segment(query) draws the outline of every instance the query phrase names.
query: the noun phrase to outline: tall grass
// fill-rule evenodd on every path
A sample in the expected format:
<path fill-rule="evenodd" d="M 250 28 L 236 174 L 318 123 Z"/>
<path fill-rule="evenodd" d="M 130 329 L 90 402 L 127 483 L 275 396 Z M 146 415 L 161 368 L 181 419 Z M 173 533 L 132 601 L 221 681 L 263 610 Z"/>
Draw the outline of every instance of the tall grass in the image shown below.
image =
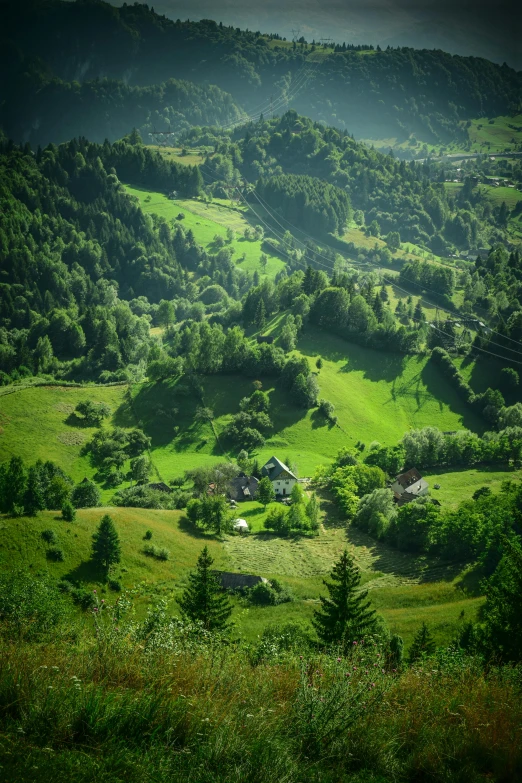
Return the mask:
<path fill-rule="evenodd" d="M 247 650 L 218 640 L 199 641 L 195 635 L 172 648 L 150 643 L 150 633 L 133 634 L 131 624 L 120 626 L 118 616 L 96 621 L 96 633 L 83 634 L 76 642 L 0 641 L 0 742 L 5 780 L 127 781 L 190 781 L 196 783 L 312 783 L 418 781 L 470 783 L 486 780 L 512 782 L 522 778 L 522 705 L 520 683 L 512 670 L 483 672 L 476 660 L 448 654 L 402 674 L 387 670 L 378 647 L 369 640 L 348 657 L 309 652 L 289 653 L 253 666 Z"/>

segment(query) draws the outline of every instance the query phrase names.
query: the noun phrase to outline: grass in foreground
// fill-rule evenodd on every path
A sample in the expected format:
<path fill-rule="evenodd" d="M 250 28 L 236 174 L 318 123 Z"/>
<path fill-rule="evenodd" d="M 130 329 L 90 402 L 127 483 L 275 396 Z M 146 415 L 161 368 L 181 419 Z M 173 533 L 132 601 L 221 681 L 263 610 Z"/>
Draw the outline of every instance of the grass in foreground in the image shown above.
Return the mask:
<path fill-rule="evenodd" d="M 2 643 L 0 658 L 0 703 L 5 706 L 0 719 L 3 778 L 10 783 L 45 783 L 52 778 L 77 783 L 97 782 L 224 783 L 379 783 L 430 781 L 436 783 L 494 781 L 513 783 L 522 775 L 520 733 L 522 700 L 514 678 L 491 671 L 486 678 L 475 660 L 432 661 L 398 676 L 380 671 L 381 659 L 373 647 L 347 659 L 305 654 L 302 661 L 295 655 L 253 667 L 243 652 L 227 646 L 148 653 L 125 638 L 112 641 L 90 638 L 74 644 L 35 645 Z"/>

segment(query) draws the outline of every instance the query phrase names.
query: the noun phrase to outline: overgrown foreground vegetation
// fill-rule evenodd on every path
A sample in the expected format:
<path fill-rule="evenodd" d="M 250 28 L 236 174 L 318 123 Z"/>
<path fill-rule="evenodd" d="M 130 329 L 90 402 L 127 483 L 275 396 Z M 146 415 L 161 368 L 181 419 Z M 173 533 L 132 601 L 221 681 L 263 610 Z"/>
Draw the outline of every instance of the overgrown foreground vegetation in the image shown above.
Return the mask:
<path fill-rule="evenodd" d="M 368 638 L 353 646 L 356 651 L 345 656 L 292 649 L 256 659 L 250 648 L 237 648 L 189 626 L 155 626 L 152 618 L 135 627 L 109 608 L 105 617 L 94 614 L 94 628 L 67 625 L 51 640 L 22 640 L 6 629 L 0 645 L 0 696 L 2 773 L 5 781 L 73 780 L 78 781 L 231 781 L 244 782 L 337 781 L 448 781 L 519 781 L 522 771 L 520 674 L 509 668 L 483 670 L 479 660 L 447 651 L 399 674 L 388 667 L 378 643 Z"/>

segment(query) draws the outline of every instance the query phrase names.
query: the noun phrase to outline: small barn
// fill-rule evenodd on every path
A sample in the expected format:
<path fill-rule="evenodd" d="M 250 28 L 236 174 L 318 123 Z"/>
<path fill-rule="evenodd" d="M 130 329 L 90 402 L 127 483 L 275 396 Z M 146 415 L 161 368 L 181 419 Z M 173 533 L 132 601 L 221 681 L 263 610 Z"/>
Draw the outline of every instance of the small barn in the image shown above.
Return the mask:
<path fill-rule="evenodd" d="M 212 571 L 219 581 L 223 589 L 241 590 L 243 589 L 252 587 L 262 582 L 266 583 L 269 581 L 262 577 L 256 575 L 244 574 L 220 571 Z"/>
<path fill-rule="evenodd" d="M 246 520 L 239 518 L 233 521 L 233 530 L 237 532 L 244 533 L 248 532 L 249 530 L 248 524 Z"/>
<path fill-rule="evenodd" d="M 257 488 L 259 482 L 257 478 L 241 473 L 236 478 L 232 479 L 228 487 L 228 494 L 231 499 L 235 501 L 253 500 L 257 493 Z"/>
<path fill-rule="evenodd" d="M 158 482 L 154 483 L 149 483 L 147 486 L 148 489 L 160 491 L 166 493 L 170 493 L 172 492 L 172 488 L 167 485 L 166 483 L 162 482 Z"/>

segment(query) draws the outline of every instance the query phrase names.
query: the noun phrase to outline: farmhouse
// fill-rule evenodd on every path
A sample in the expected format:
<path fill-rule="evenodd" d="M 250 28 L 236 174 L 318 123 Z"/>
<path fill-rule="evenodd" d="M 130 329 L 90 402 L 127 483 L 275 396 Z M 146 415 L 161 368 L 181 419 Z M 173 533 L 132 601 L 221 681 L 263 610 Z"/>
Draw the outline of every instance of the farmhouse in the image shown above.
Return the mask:
<path fill-rule="evenodd" d="M 231 481 L 228 487 L 228 494 L 231 499 L 236 501 L 253 500 L 257 493 L 257 486 L 259 482 L 257 478 L 253 477 L 249 477 L 242 473 Z"/>
<path fill-rule="evenodd" d="M 397 476 L 394 482 L 391 486 L 394 496 L 395 501 L 400 505 L 410 502 L 428 494 L 429 486 L 427 482 L 423 479 L 416 468 L 413 468 L 408 471 Z"/>
<path fill-rule="evenodd" d="M 294 485 L 297 483 L 298 479 L 289 468 L 276 457 L 272 457 L 261 469 L 261 476 L 269 478 L 272 483 L 276 495 L 284 496 L 290 494 Z"/>

